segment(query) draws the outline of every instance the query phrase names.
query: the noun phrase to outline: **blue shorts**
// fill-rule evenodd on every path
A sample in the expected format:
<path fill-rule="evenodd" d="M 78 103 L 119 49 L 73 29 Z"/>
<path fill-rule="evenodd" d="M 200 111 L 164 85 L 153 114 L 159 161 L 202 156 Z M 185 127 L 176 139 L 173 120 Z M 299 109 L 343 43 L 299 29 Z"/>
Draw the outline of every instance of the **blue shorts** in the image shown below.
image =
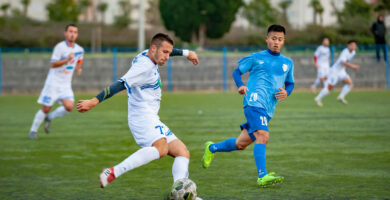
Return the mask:
<path fill-rule="evenodd" d="M 244 109 L 244 113 L 247 120 L 247 122 L 243 124 L 240 125 L 241 130 L 246 129 L 248 130 L 248 133 L 253 142 L 254 141 L 257 140 L 253 134 L 253 133 L 258 130 L 263 130 L 269 132 L 268 123 L 271 119 L 263 108 L 249 106 L 245 106 Z"/>

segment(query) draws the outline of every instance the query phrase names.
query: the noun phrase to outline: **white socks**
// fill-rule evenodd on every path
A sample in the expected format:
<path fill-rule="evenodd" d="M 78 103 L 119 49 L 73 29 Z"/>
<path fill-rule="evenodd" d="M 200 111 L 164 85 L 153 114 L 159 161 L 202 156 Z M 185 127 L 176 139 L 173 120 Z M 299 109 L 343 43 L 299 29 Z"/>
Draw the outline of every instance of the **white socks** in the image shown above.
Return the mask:
<path fill-rule="evenodd" d="M 176 157 L 174 160 L 173 164 L 172 169 L 173 178 L 174 182 L 180 179 L 184 178 L 188 178 L 189 173 L 188 172 L 189 159 L 185 157 Z"/>
<path fill-rule="evenodd" d="M 38 129 L 41 124 L 46 116 L 46 115 L 40 108 L 39 110 L 36 114 L 31 128 L 30 131 L 31 132 L 37 132 Z"/>
<path fill-rule="evenodd" d="M 324 87 L 320 92 L 315 99 L 316 101 L 320 100 L 325 96 L 329 94 L 329 92 L 328 87 Z"/>
<path fill-rule="evenodd" d="M 61 117 L 68 113 L 64 107 L 65 106 L 61 106 L 59 107 L 54 111 L 48 114 L 49 121 L 50 120 L 52 120 L 58 117 Z"/>
<path fill-rule="evenodd" d="M 343 98 L 349 93 L 352 88 L 352 85 L 346 84 L 345 84 L 342 89 L 340 94 L 339 94 L 338 98 Z"/>
<path fill-rule="evenodd" d="M 154 160 L 159 159 L 159 153 L 156 147 L 143 147 L 137 151 L 132 154 L 127 158 L 123 161 L 114 167 L 114 174 L 116 178 L 123 174 L 124 173 L 138 167 L 146 164 Z"/>

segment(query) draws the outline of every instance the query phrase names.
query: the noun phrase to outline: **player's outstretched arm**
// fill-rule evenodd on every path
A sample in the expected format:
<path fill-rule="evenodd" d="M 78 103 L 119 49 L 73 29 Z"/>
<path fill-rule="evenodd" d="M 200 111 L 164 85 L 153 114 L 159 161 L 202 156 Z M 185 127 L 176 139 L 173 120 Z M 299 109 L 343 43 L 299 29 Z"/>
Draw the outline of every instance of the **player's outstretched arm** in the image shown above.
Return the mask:
<path fill-rule="evenodd" d="M 247 95 L 247 93 L 245 92 L 249 91 L 249 90 L 242 81 L 241 76 L 242 74 L 238 67 L 233 71 L 233 74 L 232 75 L 234 80 L 236 84 L 238 89 L 238 93 L 242 95 Z"/>
<path fill-rule="evenodd" d="M 124 82 L 120 81 L 116 81 L 110 86 L 106 88 L 95 97 L 89 100 L 79 100 L 77 104 L 77 108 L 78 112 L 85 112 L 91 109 L 101 102 L 113 96 L 117 93 L 121 91 L 126 89 L 125 84 Z"/>
<path fill-rule="evenodd" d="M 352 68 L 357 70 L 361 67 L 358 65 L 346 62 L 341 62 L 344 66 Z"/>
<path fill-rule="evenodd" d="M 170 55 L 171 56 L 186 56 L 188 60 L 192 62 L 194 65 L 198 65 L 199 61 L 197 54 L 193 51 L 188 50 L 184 49 L 185 50 L 174 48 L 173 49 Z"/>
<path fill-rule="evenodd" d="M 294 83 L 292 82 L 285 82 L 285 89 L 283 88 L 279 88 L 280 91 L 276 93 L 275 94 L 275 98 L 279 100 L 280 101 L 281 101 L 287 98 L 287 96 L 289 96 L 292 92 L 294 88 Z"/>

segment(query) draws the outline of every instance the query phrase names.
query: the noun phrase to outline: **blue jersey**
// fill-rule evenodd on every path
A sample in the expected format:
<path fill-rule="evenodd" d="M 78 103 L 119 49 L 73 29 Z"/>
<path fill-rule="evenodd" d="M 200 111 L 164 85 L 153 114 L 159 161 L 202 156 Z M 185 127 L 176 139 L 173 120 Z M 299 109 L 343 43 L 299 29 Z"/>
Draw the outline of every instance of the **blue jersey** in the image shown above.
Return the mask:
<path fill-rule="evenodd" d="M 244 107 L 248 105 L 250 106 L 262 108 L 266 111 L 270 118 L 273 116 L 274 110 L 278 101 L 275 97 L 275 93 L 280 91 L 279 88 L 283 88 L 285 83 L 294 83 L 293 70 L 293 61 L 289 58 L 284 56 L 279 53 L 274 53 L 267 49 L 267 50 L 252 54 L 238 61 L 238 68 L 242 74 L 250 72 L 247 86 L 249 90 L 243 100 Z"/>

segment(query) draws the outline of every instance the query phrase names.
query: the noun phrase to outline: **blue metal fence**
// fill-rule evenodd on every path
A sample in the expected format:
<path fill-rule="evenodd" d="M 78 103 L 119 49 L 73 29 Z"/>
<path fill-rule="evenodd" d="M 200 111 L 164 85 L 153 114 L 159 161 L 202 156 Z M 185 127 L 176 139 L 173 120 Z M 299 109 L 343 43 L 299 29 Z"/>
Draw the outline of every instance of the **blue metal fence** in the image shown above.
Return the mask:
<path fill-rule="evenodd" d="M 222 85 L 223 91 L 227 91 L 227 79 L 228 75 L 227 68 L 227 56 L 228 52 L 254 52 L 266 49 L 266 46 L 231 46 L 223 47 L 220 46 L 216 47 L 204 47 L 203 50 L 209 51 L 222 52 Z M 2 53 L 51 53 L 53 48 L 51 47 L 34 47 L 30 48 L 0 48 L 0 95 L 2 91 Z M 102 52 L 112 52 L 113 59 L 112 74 L 112 78 L 114 82 L 117 78 L 117 52 L 137 52 L 137 47 L 102 47 Z M 293 46 L 284 46 L 283 52 L 303 52 L 310 53 L 314 52 L 318 45 L 295 45 Z M 389 67 L 388 50 L 388 45 L 385 45 L 386 74 L 386 88 L 390 90 L 390 77 L 389 75 L 390 71 Z M 341 52 L 345 47 L 345 45 L 330 45 L 331 57 L 331 64 L 335 63 L 334 62 L 334 56 L 336 52 Z M 172 91 L 172 63 L 169 58 L 168 65 L 168 91 Z M 376 47 L 373 45 L 358 45 L 359 52 L 374 52 Z M 91 48 L 88 47 L 84 48 L 87 53 L 91 52 Z"/>

